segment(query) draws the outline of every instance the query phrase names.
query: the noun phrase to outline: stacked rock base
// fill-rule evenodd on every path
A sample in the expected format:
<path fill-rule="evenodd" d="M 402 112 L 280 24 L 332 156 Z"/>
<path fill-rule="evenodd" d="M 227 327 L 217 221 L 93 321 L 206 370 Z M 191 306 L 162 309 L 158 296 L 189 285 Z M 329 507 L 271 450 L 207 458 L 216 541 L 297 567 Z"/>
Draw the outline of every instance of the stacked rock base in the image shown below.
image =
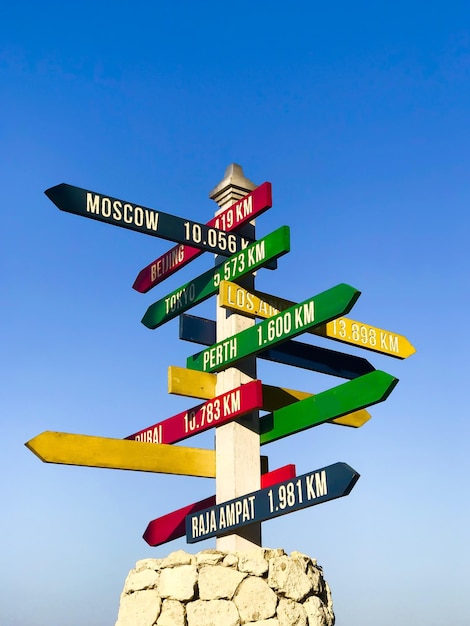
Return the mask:
<path fill-rule="evenodd" d="M 261 626 L 333 626 L 335 621 L 330 590 L 316 561 L 299 552 L 292 552 L 289 556 L 281 549 L 261 548 L 245 553 L 230 553 L 213 550 L 205 550 L 193 555 L 179 550 L 162 559 L 146 559 L 137 562 L 136 567 L 129 572 L 121 597 L 118 618 L 115 626 L 240 626 L 246 624 Z"/>

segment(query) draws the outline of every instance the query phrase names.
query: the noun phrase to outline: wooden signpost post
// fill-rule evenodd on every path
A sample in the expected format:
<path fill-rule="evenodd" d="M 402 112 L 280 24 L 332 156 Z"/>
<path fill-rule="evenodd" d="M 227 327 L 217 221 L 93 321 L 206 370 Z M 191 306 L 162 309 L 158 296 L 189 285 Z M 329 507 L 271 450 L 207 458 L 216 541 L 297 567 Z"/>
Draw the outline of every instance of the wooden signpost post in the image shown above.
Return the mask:
<path fill-rule="evenodd" d="M 210 195 L 220 208 L 207 225 L 63 183 L 49 189 L 45 193 L 61 210 L 178 243 L 138 273 L 133 288 L 144 294 L 205 251 L 229 257 L 151 305 L 141 321 L 152 330 L 180 315 L 180 339 L 195 342 L 208 347 L 187 359 L 186 368 L 170 366 L 168 372 L 168 393 L 201 399 L 203 403 L 118 439 L 45 431 L 24 444 L 44 462 L 51 463 L 185 475 L 216 479 L 216 494 L 155 519 L 149 523 L 143 537 L 153 547 L 185 535 L 189 544 L 216 536 L 218 550 L 245 551 L 261 544 L 261 522 L 350 494 L 359 477 L 358 472 L 342 461 L 298 476 L 292 464 L 269 472 L 259 447 L 326 423 L 359 428 L 371 418 L 366 408 L 387 399 L 399 380 L 387 373 L 376 369 L 364 358 L 292 340 L 304 332 L 402 359 L 416 351 L 406 337 L 344 317 L 353 307 L 361 292 L 343 283 L 298 303 L 254 290 L 254 272 L 263 267 L 271 267 L 290 250 L 290 229 L 285 225 L 256 241 L 254 219 L 272 206 L 270 182 L 257 187 L 244 176 L 240 166 L 233 164 Z M 342 378 L 347 381 L 317 394 L 273 386 L 257 379 L 257 357 Z M 211 428 L 215 428 L 215 451 L 191 448 L 175 444 Z M 217 294 L 216 322 L 185 314 L 186 311 Z"/>

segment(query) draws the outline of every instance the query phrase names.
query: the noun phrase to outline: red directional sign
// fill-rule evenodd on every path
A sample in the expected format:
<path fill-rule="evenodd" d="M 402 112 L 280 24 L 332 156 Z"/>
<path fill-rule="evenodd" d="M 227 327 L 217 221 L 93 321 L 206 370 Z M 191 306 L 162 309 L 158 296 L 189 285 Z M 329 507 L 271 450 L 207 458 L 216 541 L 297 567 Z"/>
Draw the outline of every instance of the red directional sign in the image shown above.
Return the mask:
<path fill-rule="evenodd" d="M 200 405 L 155 424 L 125 438 L 150 443 L 160 443 L 170 444 L 178 442 L 198 433 L 232 420 L 252 411 L 263 407 L 262 384 L 260 380 L 254 380 L 237 388 L 215 397 Z"/>
<path fill-rule="evenodd" d="M 272 192 L 271 183 L 265 182 L 250 193 L 209 221 L 206 226 L 229 232 L 238 228 L 262 213 L 272 206 Z M 148 292 L 151 288 L 160 283 L 202 253 L 202 250 L 183 244 L 179 244 L 171 249 L 140 271 L 133 285 L 134 289 L 142 293 Z"/>
<path fill-rule="evenodd" d="M 192 513 L 196 513 L 204 509 L 212 507 L 216 505 L 216 496 L 211 496 L 205 499 L 184 507 L 155 519 L 148 524 L 143 536 L 144 540 L 151 546 L 155 547 L 185 535 L 185 522 L 186 516 Z M 290 464 L 261 475 L 261 488 L 268 488 L 279 483 L 295 478 L 296 472 L 295 464 Z"/>

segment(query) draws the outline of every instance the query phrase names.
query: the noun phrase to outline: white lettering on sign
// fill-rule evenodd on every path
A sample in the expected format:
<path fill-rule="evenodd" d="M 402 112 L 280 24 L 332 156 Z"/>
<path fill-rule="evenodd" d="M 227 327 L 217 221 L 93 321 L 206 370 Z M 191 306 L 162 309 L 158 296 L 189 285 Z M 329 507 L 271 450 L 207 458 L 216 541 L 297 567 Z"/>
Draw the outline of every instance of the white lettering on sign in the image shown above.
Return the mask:
<path fill-rule="evenodd" d="M 161 276 L 165 274 L 184 260 L 184 245 L 181 244 L 168 251 L 168 252 L 157 260 L 157 262 L 153 263 L 150 267 L 151 280 L 154 281 Z"/>
<path fill-rule="evenodd" d="M 399 336 L 371 326 L 352 321 L 347 318 L 340 318 L 331 322 L 331 327 L 334 335 L 349 342 L 380 351 L 395 354 L 399 354 Z"/>
<path fill-rule="evenodd" d="M 295 309 L 295 328 L 298 329 L 314 321 L 314 302 L 312 299 L 311 301 L 302 305 Z"/>
<path fill-rule="evenodd" d="M 238 346 L 237 337 L 235 336 L 213 346 L 204 352 L 203 357 L 203 367 L 205 372 L 208 367 L 213 368 L 218 366 L 229 360 L 236 358 L 238 353 Z"/>
<path fill-rule="evenodd" d="M 322 496 L 327 495 L 327 489 L 326 474 L 325 470 L 322 470 L 321 473 L 316 472 L 316 473 L 306 476 L 306 484 L 307 498 L 308 500 L 315 499 Z M 313 482 L 315 479 L 315 488 L 314 490 Z"/>
<path fill-rule="evenodd" d="M 236 501 L 220 505 L 220 507 L 211 509 L 194 516 L 191 521 L 191 533 L 193 539 L 212 532 L 223 531 L 241 523 L 246 523 L 255 519 L 255 496 L 251 495 Z"/>
<path fill-rule="evenodd" d="M 176 292 L 165 298 L 164 303 L 165 301 L 166 314 L 176 311 L 194 300 L 196 296 L 195 287 L 194 283 L 190 283 L 189 285 Z"/>
<path fill-rule="evenodd" d="M 398 338 L 396 335 L 392 335 L 385 332 L 381 331 L 380 336 L 381 348 L 388 351 L 397 353 L 399 352 L 398 343 Z"/>
<path fill-rule="evenodd" d="M 118 222 L 122 221 L 127 224 L 132 224 L 138 227 L 143 227 L 148 230 L 157 231 L 158 229 L 159 213 L 150 209 L 146 209 L 129 203 L 123 203 L 119 200 L 112 200 L 107 197 L 103 197 L 98 194 L 87 192 L 87 198 L 86 209 L 88 213 L 99 215 L 105 218 L 110 218 Z"/>
<path fill-rule="evenodd" d="M 214 227 L 223 230 L 228 230 L 234 227 L 234 225 L 239 223 L 252 214 L 253 210 L 253 199 L 250 195 L 250 197 L 243 199 L 235 205 L 234 205 L 215 219 Z"/>
<path fill-rule="evenodd" d="M 144 442 L 161 444 L 163 439 L 162 425 L 158 425 L 141 433 L 135 436 L 134 440 Z"/>

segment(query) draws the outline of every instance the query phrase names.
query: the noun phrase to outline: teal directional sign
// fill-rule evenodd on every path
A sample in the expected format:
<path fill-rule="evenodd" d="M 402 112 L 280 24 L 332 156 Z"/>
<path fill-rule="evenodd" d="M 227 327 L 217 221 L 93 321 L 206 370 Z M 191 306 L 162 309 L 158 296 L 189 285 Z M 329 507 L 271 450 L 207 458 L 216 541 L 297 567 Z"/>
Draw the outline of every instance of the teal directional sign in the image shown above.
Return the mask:
<path fill-rule="evenodd" d="M 301 334 L 309 329 L 338 317 L 350 311 L 360 294 L 358 290 L 347 284 L 340 284 L 311 298 L 293 306 L 262 322 L 226 339 L 187 359 L 187 368 L 207 372 L 215 372 L 225 368 L 248 356 L 257 354 Z"/>
<path fill-rule="evenodd" d="M 230 233 L 213 227 L 149 208 L 67 184 L 63 183 L 48 189 L 45 193 L 54 204 L 61 210 L 153 236 L 205 250 L 226 256 L 230 256 L 248 245 L 250 241 L 234 233 Z"/>
<path fill-rule="evenodd" d="M 290 230 L 288 226 L 283 226 L 265 237 L 253 243 L 243 250 L 235 254 L 220 265 L 213 268 L 151 305 L 147 310 L 142 320 L 143 324 L 150 329 L 154 329 L 215 294 L 218 290 L 221 280 L 228 280 L 227 276 L 231 276 L 231 280 L 235 280 L 262 267 L 271 260 L 281 256 L 290 251 Z"/>
<path fill-rule="evenodd" d="M 195 543 L 211 537 L 231 533 L 237 528 L 251 524 L 268 520 L 299 510 L 348 495 L 358 480 L 360 476 L 354 469 L 345 463 L 340 462 L 302 475 L 295 478 L 239 497 L 186 516 L 186 538 L 189 543 Z"/>
<path fill-rule="evenodd" d="M 261 445 L 269 443 L 312 427 L 383 401 L 388 397 L 398 382 L 396 378 L 387 373 L 380 370 L 376 370 L 320 393 L 302 400 L 263 416 L 260 419 L 260 441 Z"/>

